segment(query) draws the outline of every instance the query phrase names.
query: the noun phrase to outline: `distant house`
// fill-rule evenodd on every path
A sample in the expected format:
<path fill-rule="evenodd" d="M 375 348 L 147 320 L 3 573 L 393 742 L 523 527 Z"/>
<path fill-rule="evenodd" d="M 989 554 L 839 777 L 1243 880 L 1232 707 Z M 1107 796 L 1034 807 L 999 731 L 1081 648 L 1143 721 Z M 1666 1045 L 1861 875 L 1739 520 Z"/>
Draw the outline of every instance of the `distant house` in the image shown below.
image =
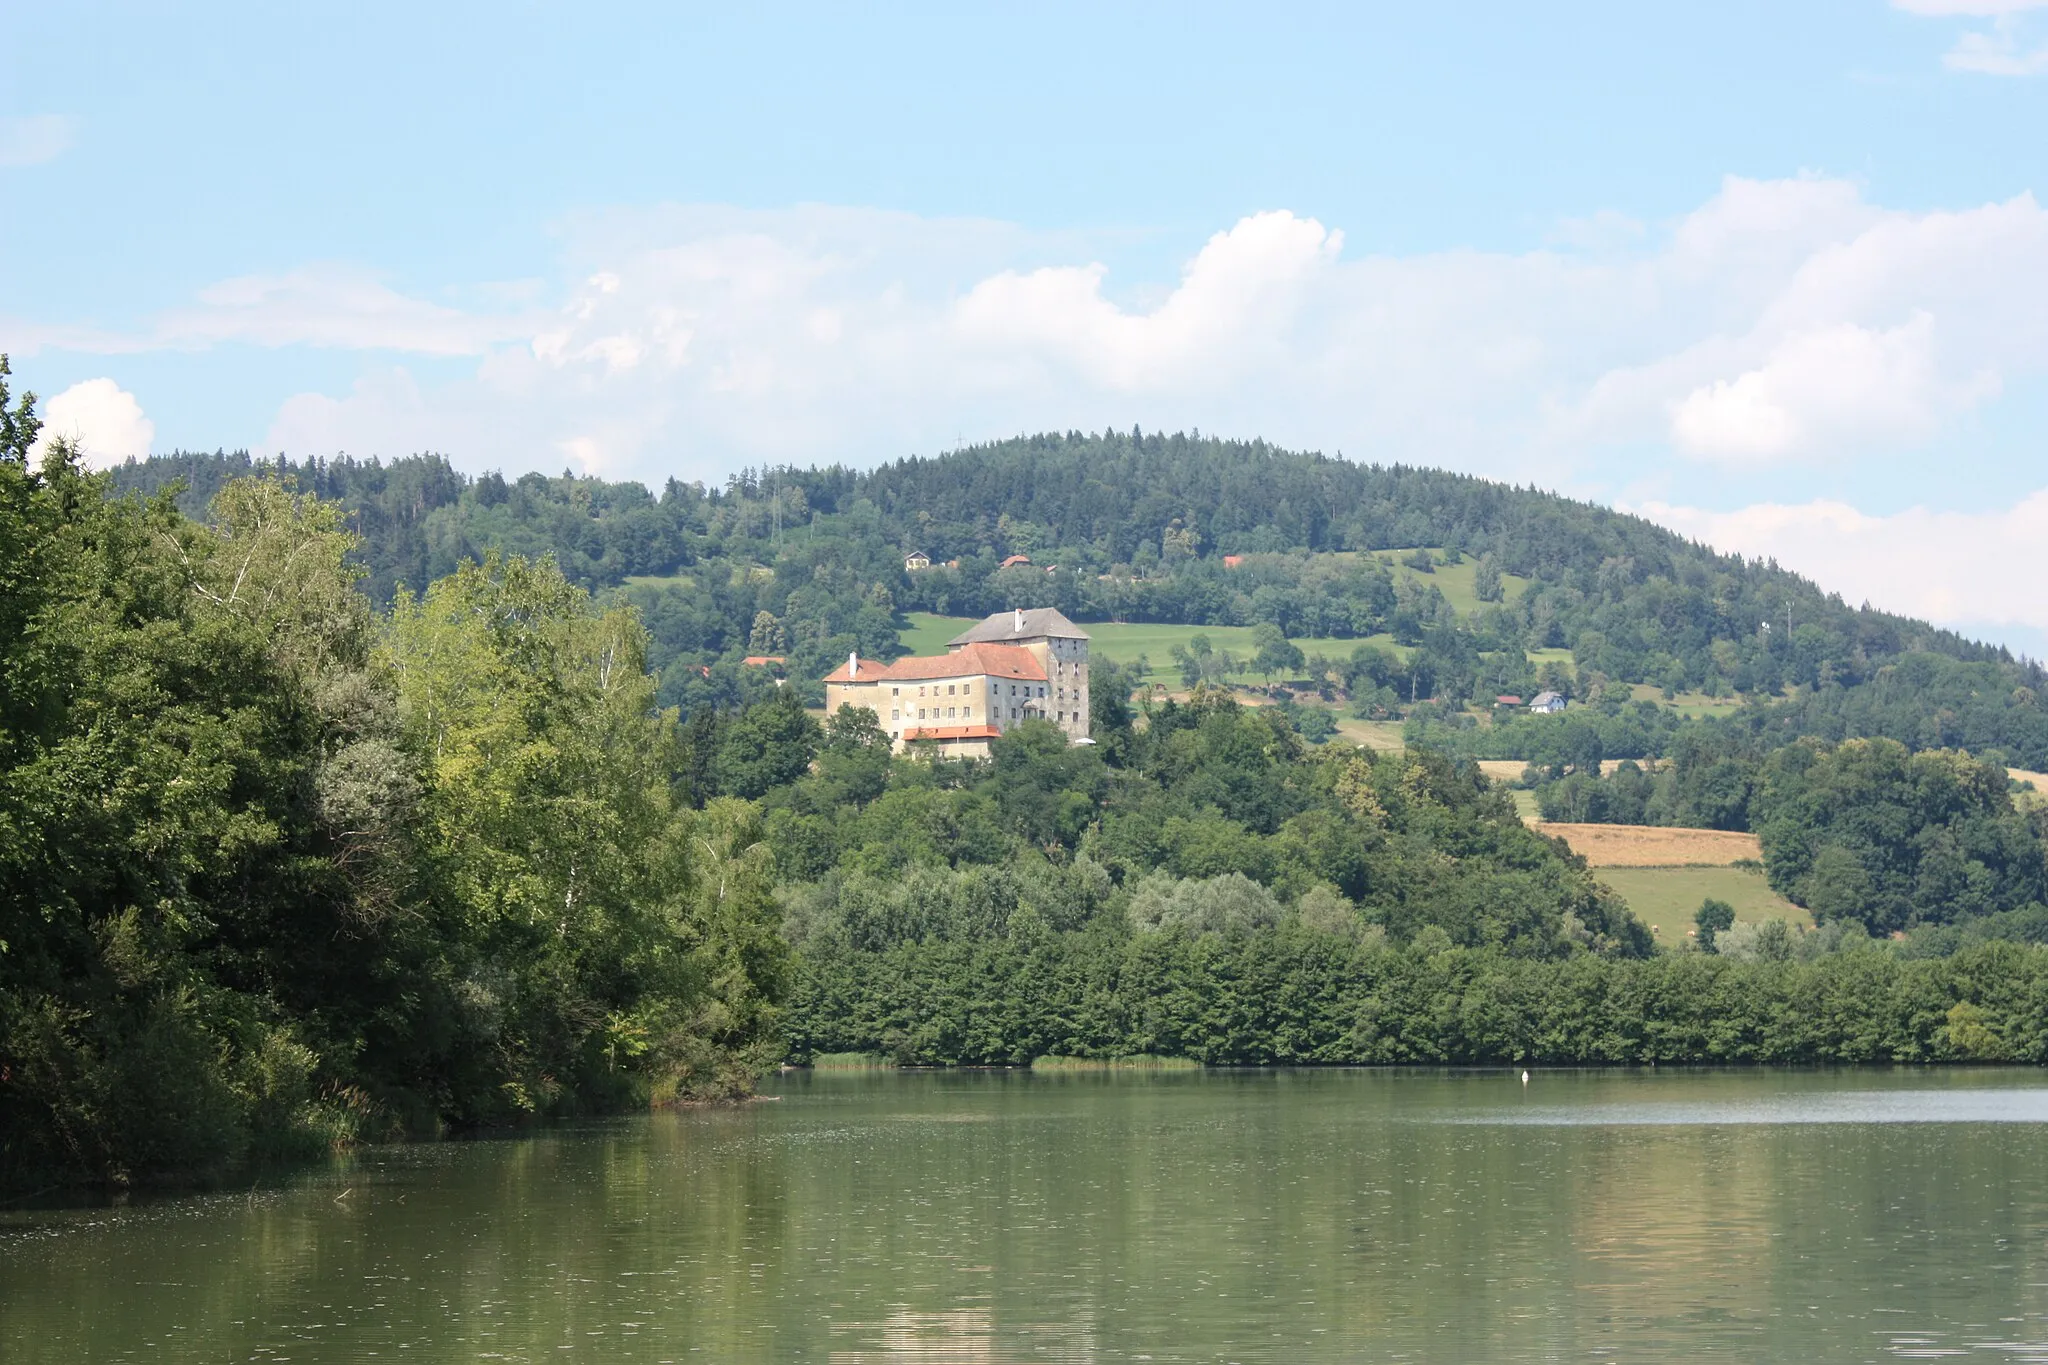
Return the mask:
<path fill-rule="evenodd" d="M 999 566 L 1000 570 L 1018 566 L 1029 566 L 1033 563 L 1028 555 L 1020 554 L 1014 554 L 1004 559 Z"/>
<path fill-rule="evenodd" d="M 1547 690 L 1536 695 L 1529 703 L 1530 712 L 1538 714 L 1552 714 L 1564 711 L 1568 705 L 1566 699 L 1558 692 Z"/>
<path fill-rule="evenodd" d="M 907 555 L 904 561 L 904 567 L 906 571 L 917 571 L 931 568 L 931 560 L 925 553 L 918 551 Z"/>
<path fill-rule="evenodd" d="M 743 666 L 756 667 L 779 667 L 786 663 L 786 656 L 750 655 L 742 659 Z"/>
<path fill-rule="evenodd" d="M 1523 700 L 1519 695 L 1505 694 L 1496 696 L 1495 705 L 1501 707 L 1518 707 L 1523 704 Z"/>
<path fill-rule="evenodd" d="M 1236 569 L 1242 564 L 1244 556 L 1238 554 L 1229 554 L 1222 557 L 1223 568 L 1230 569 Z"/>

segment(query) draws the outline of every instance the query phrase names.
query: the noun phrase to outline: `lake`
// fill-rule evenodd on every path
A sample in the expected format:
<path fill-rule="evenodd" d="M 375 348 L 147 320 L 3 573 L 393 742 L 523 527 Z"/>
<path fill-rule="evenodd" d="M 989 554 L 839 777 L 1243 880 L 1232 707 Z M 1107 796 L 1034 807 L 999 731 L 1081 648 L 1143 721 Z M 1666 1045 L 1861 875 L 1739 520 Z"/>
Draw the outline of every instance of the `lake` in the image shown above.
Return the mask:
<path fill-rule="evenodd" d="M 0 1361 L 306 1361 L 1398 1361 L 2048 1359 L 2048 1076 L 2035 1070 L 1804 1070 L 1515 1072 L 793 1073 L 772 1081 L 767 1103 L 547 1128 L 510 1138 L 386 1148 L 252 1190 L 136 1201 L 123 1207 L 0 1212 Z"/>

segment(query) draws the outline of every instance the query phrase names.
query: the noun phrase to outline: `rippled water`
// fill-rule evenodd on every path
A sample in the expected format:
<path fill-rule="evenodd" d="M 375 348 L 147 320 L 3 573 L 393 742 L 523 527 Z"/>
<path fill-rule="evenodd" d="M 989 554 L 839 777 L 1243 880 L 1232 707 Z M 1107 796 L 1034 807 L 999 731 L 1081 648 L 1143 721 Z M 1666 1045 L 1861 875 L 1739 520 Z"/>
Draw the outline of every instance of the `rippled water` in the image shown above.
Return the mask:
<path fill-rule="evenodd" d="M 274 1188 L 98 1209 L 0 1213 L 0 1361 L 421 1360 L 1236 1361 L 1882 1360 L 1960 1356 L 2048 1361 L 2048 1076 L 2034 1071 L 1831 1072 L 1630 1072 L 1516 1073 L 1286 1072 L 789 1076 L 766 1104 L 553 1129 L 512 1139 L 385 1149 Z"/>

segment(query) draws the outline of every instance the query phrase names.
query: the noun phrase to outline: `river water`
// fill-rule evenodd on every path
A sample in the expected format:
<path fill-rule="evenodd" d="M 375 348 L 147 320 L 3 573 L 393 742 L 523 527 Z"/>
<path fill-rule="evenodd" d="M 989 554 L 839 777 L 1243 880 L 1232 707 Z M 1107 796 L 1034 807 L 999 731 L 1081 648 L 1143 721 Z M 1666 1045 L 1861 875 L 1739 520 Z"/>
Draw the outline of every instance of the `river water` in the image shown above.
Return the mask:
<path fill-rule="evenodd" d="M 512 1138 L 381 1149 L 268 1187 L 99 1208 L 0 1212 L 0 1362 L 91 1361 L 1249 1361 L 1884 1360 L 1948 1357 L 2048 1361 L 2048 1075 L 2034 1070 L 1695 1071 L 1405 1072 L 790 1074 L 752 1106 L 557 1127 Z"/>

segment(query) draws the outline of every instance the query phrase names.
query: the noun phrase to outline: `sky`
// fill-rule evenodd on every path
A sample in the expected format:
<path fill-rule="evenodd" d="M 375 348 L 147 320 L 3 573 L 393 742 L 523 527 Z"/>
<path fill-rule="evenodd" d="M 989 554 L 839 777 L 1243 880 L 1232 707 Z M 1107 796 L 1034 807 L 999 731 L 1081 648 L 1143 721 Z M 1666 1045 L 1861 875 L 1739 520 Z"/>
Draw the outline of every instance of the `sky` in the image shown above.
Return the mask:
<path fill-rule="evenodd" d="M 1039 430 L 1197 430 L 1380 461 L 1439 465 L 1621 506 L 1726 550 L 1774 558 L 1844 595 L 2048 656 L 2048 0 L 1863 0 L 1859 3 L 1336 5 L 110 5 L 0 6 L 0 348 L 49 421 L 99 462 L 180 448 L 388 458 L 432 449 L 462 468 L 714 481 L 745 465 L 875 462 Z"/>

